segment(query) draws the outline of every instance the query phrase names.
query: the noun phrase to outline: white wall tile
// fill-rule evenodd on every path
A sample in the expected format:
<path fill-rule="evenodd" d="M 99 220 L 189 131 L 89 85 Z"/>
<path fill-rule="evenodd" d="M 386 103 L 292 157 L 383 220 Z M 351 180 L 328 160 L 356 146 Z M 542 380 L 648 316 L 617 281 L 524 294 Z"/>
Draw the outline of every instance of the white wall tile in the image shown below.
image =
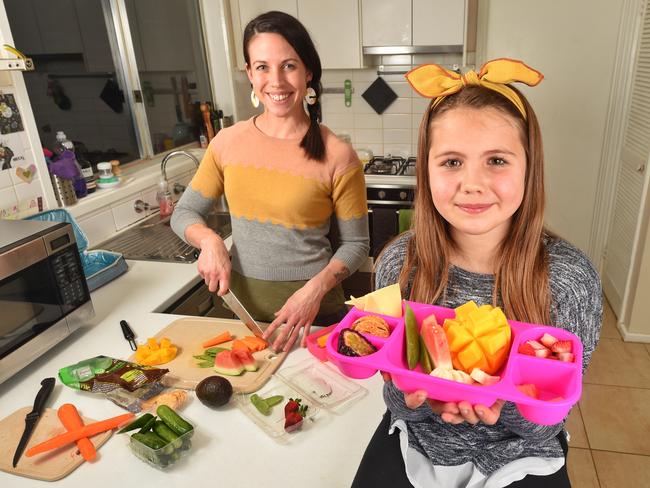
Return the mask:
<path fill-rule="evenodd" d="M 377 112 L 359 95 L 354 94 L 352 98 L 352 102 L 351 107 L 355 113 L 366 114 L 377 114 Z"/>
<path fill-rule="evenodd" d="M 428 106 L 431 100 L 428 98 L 417 96 L 412 98 L 412 114 L 418 114 L 422 115 Z"/>
<path fill-rule="evenodd" d="M 392 81 L 387 83 L 392 90 L 396 93 L 398 97 L 402 97 L 409 98 L 413 96 L 417 96 L 417 93 L 413 90 L 411 86 L 407 81 L 403 81 L 399 82 Z"/>
<path fill-rule="evenodd" d="M 383 140 L 384 144 L 411 144 L 411 129 L 383 129 Z"/>
<path fill-rule="evenodd" d="M 366 143 L 383 143 L 382 131 L 377 129 L 355 129 L 355 142 L 359 144 Z"/>
<path fill-rule="evenodd" d="M 354 148 L 357 149 L 364 149 L 369 150 L 371 151 L 373 156 L 383 155 L 383 144 L 379 143 L 367 143 L 365 144 L 354 144 Z"/>
<path fill-rule="evenodd" d="M 370 114 L 360 113 L 354 113 L 354 125 L 355 129 L 382 129 L 382 116 L 375 113 Z"/>
<path fill-rule="evenodd" d="M 142 195 L 139 193 L 132 196 L 128 199 L 112 207 L 113 216 L 116 230 L 119 230 L 145 217 L 147 215 L 143 212 L 139 213 L 135 211 L 134 204 L 137 199 L 142 199 Z"/>
<path fill-rule="evenodd" d="M 350 128 L 354 127 L 354 116 L 352 112 L 345 113 L 330 113 L 324 114 L 323 119 L 323 123 L 332 129 L 336 127 L 345 128 Z"/>
<path fill-rule="evenodd" d="M 0 171 L 0 190 L 11 187 L 13 184 L 10 173 L 12 172 L 12 169 L 7 169 L 9 170 L 4 170 Z"/>
<path fill-rule="evenodd" d="M 41 186 L 38 176 L 29 183 L 22 182 L 14 186 L 18 202 L 44 195 L 43 194 Z"/>
<path fill-rule="evenodd" d="M 411 129 L 411 114 L 383 114 L 382 117 L 383 125 L 383 129 Z M 385 142 L 391 142 L 390 140 Z"/>
<path fill-rule="evenodd" d="M 321 96 L 321 104 L 322 110 L 324 114 L 339 113 L 352 113 L 352 107 L 346 107 L 345 105 L 344 96 L 341 94 L 326 94 Z"/>
<path fill-rule="evenodd" d="M 411 98 L 398 98 L 392 102 L 384 112 L 384 114 L 411 114 L 412 109 Z"/>
<path fill-rule="evenodd" d="M 17 198 L 13 186 L 8 188 L 0 189 L 0 209 L 5 209 L 13 206 L 17 204 Z"/>
<path fill-rule="evenodd" d="M 412 128 L 417 129 L 415 130 L 419 129 L 423 116 L 424 112 L 418 113 L 414 111 L 411 115 L 411 124 Z"/>
<path fill-rule="evenodd" d="M 374 81 L 377 77 L 377 68 L 370 68 L 366 69 L 352 70 L 352 82 L 359 81 Z"/>
<path fill-rule="evenodd" d="M 324 87 L 327 86 L 335 86 L 342 85 L 346 79 L 352 79 L 353 75 L 353 70 L 323 70 L 321 78 L 321 83 Z"/>

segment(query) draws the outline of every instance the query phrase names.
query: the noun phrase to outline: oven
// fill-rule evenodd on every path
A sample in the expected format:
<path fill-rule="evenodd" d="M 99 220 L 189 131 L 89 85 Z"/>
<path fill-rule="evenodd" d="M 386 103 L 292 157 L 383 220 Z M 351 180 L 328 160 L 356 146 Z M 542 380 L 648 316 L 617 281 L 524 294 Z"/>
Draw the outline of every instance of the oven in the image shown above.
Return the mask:
<path fill-rule="evenodd" d="M 364 169 L 366 183 L 369 214 L 370 256 L 374 261 L 388 241 L 400 233 L 400 220 L 402 220 L 402 231 L 406 227 L 404 223 L 409 221 L 412 214 L 416 182 L 415 181 L 415 158 L 405 158 L 389 156 L 377 156 L 367 163 Z"/>
<path fill-rule="evenodd" d="M 57 222 L 0 220 L 0 305 L 3 311 L 0 323 L 0 384 L 80 327 L 94 312 L 72 226 L 68 223 Z"/>

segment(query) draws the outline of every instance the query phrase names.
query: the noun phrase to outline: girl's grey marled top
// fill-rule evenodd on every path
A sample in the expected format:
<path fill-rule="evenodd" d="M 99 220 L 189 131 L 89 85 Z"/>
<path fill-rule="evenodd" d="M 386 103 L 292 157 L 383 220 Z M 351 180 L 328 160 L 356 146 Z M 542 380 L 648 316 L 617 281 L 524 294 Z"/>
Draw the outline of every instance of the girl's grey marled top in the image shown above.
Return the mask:
<path fill-rule="evenodd" d="M 384 399 L 392 415 L 392 421 L 403 419 L 408 427 L 410 446 L 429 458 L 434 465 L 455 466 L 472 462 L 478 470 L 487 475 L 516 459 L 524 457 L 563 457 L 557 437 L 565 422 L 554 425 L 544 426 L 531 423 L 522 417 L 513 403 L 506 401 L 497 424 L 490 426 L 480 423 L 475 426 L 464 423 L 456 425 L 446 423 L 425 404 L 414 411 L 405 405 L 403 394 L 390 381 L 384 386 Z M 602 295 L 599 275 L 589 260 L 582 252 L 563 240 L 550 238 L 545 240 L 549 261 L 549 280 L 552 298 L 551 325 L 569 330 L 580 338 L 584 346 L 583 373 L 588 364 L 599 338 L 602 316 Z M 478 304 L 491 304 L 494 276 L 469 272 L 451 265 L 446 296 L 435 304 L 454 309 L 471 299 Z M 377 266 L 375 282 L 377 289 L 396 283 L 405 258 L 407 244 L 412 234 L 404 232 L 387 248 Z M 409 297 L 410 289 L 405 291 L 404 297 Z"/>

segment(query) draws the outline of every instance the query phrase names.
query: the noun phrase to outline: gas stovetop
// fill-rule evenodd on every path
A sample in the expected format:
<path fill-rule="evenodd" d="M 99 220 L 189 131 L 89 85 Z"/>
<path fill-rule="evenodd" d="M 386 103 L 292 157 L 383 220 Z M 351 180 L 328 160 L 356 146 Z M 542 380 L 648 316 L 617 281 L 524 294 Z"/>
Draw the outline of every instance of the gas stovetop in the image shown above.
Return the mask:
<path fill-rule="evenodd" d="M 416 158 L 414 157 L 405 158 L 397 156 L 389 156 L 377 156 L 372 158 L 364 167 L 364 173 L 368 175 L 399 176 L 415 176 L 415 166 Z"/>
<path fill-rule="evenodd" d="M 367 187 L 376 187 L 395 188 L 399 187 L 414 188 L 416 185 L 415 171 L 416 157 L 411 157 L 407 158 L 392 156 L 378 156 L 374 157 L 365 165 L 364 170 L 365 178 Z"/>

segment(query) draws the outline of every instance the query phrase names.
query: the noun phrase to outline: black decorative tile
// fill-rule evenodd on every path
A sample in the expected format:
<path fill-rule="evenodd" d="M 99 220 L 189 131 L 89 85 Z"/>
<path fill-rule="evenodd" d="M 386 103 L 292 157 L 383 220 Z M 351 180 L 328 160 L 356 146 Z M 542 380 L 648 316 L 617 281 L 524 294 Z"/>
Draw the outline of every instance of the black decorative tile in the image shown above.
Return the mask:
<path fill-rule="evenodd" d="M 383 113 L 398 96 L 382 78 L 378 77 L 361 96 L 362 96 L 367 103 L 379 114 Z"/>

